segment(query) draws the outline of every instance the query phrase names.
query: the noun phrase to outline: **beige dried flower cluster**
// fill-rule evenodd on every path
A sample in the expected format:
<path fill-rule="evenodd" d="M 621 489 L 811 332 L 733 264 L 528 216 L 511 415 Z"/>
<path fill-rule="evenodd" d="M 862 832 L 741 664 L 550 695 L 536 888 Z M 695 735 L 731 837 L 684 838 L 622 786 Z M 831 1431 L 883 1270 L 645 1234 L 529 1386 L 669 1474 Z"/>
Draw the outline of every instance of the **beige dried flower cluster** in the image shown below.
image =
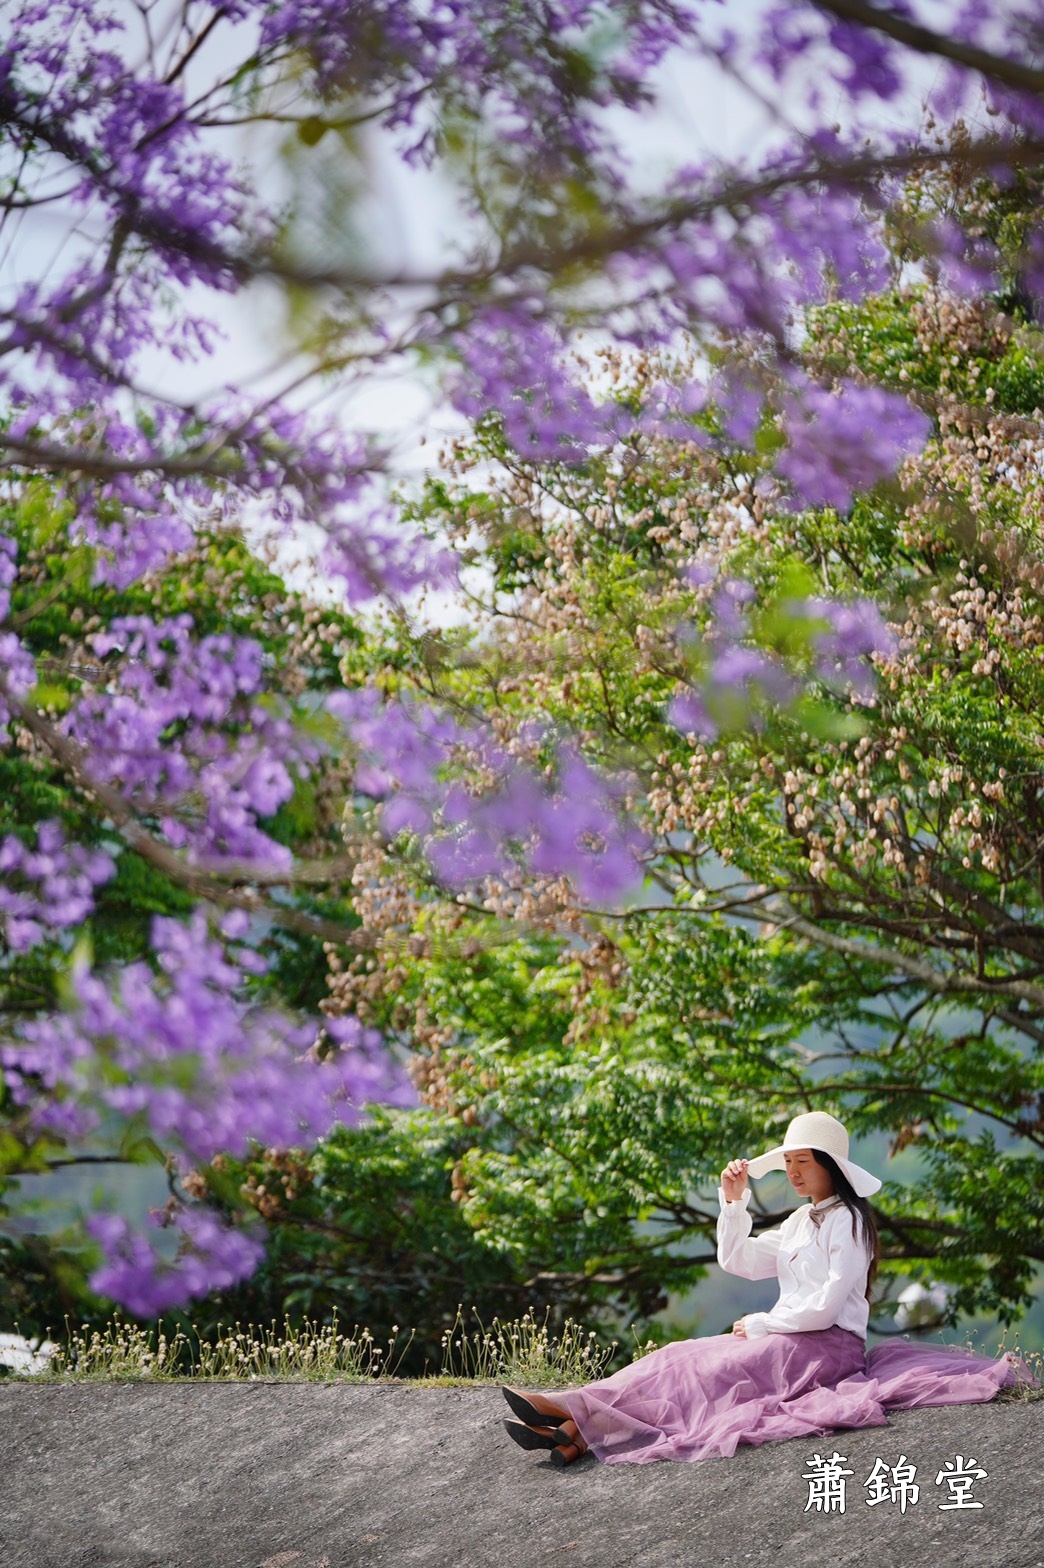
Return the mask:
<path fill-rule="evenodd" d="M 240 1186 L 241 1196 L 267 1220 L 276 1219 L 292 1201 L 313 1185 L 313 1176 L 306 1161 L 293 1152 L 270 1148 L 265 1150 L 261 1158 L 259 1171 L 248 1171 L 245 1181 Z"/>

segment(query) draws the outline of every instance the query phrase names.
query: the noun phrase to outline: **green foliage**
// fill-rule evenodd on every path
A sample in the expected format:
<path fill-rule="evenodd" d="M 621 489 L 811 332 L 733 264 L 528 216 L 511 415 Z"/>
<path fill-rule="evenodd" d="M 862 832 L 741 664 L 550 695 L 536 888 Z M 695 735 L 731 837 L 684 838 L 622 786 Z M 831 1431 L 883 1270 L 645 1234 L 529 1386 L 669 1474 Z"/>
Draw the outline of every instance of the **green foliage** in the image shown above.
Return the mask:
<path fill-rule="evenodd" d="M 193 1319 L 206 1332 L 233 1318 L 263 1320 L 286 1314 L 297 1324 L 306 1316 L 328 1323 L 334 1316 L 368 1324 L 382 1344 L 400 1324 L 417 1328 L 408 1346 L 402 1349 L 401 1369 L 416 1376 L 442 1364 L 442 1337 L 455 1321 L 462 1300 L 485 1321 L 522 1316 L 544 1293 L 529 1286 L 526 1272 L 476 1239 L 456 1200 L 451 1175 L 472 1141 L 458 1125 L 426 1109 L 408 1113 L 376 1108 L 369 1126 L 341 1131 L 324 1142 L 308 1164 L 260 1158 L 235 1174 L 268 1222 L 268 1255 L 255 1276 L 240 1289 L 208 1298 Z"/>
<path fill-rule="evenodd" d="M 1014 413 L 1038 416 L 1044 407 L 1044 363 L 1038 345 L 1033 353 L 1016 341 L 1010 347 L 1001 360 L 991 369 L 990 385 L 995 392 L 997 406 Z"/>
<path fill-rule="evenodd" d="M 56 717 L 107 673 L 87 639 L 118 616 L 190 616 L 199 636 L 223 632 L 257 639 L 271 675 L 269 686 L 288 716 L 319 739 L 330 738 L 316 709 L 318 693 L 341 684 L 340 660 L 361 635 L 352 619 L 342 610 L 318 606 L 289 587 L 233 530 L 201 529 L 192 551 L 172 561 L 165 570 L 119 590 L 96 580 L 92 550 L 68 547 L 63 531 L 68 516 L 40 480 L 4 503 L 0 527 L 19 547 L 19 574 L 12 593 L 12 618 L 42 673 L 33 701 Z M 70 841 L 104 847 L 115 860 L 116 875 L 98 889 L 93 913 L 84 926 L 16 954 L 8 952 L 0 934 L 0 1031 L 6 1032 L 41 1010 L 63 1005 L 75 956 L 89 950 L 99 967 L 152 960 L 150 930 L 155 916 L 187 916 L 198 902 L 198 894 L 130 846 L 74 773 L 70 774 L 41 747 L 12 743 L 0 748 L 0 840 L 12 833 L 33 845 L 39 823 L 57 818 Z M 52 1141 L 33 1137 L 0 1082 L 0 1203 L 0 1293 L 14 1305 L 26 1330 L 96 1309 L 83 1280 L 90 1262 L 47 1212 L 46 1200 L 27 1204 L 17 1184 L 18 1175 L 43 1175 L 57 1162 L 111 1154 L 116 1162 L 164 1164 L 164 1151 L 132 1130 L 117 1150 L 106 1146 L 103 1133 L 79 1150 L 58 1149 Z M 266 827 L 303 858 L 343 852 L 340 824 L 345 792 L 336 753 Z M 305 930 L 286 931 L 272 918 L 257 940 L 273 959 L 271 971 L 257 986 L 286 1004 L 316 1010 L 325 993 L 326 964 L 320 939 Z M 281 895 L 288 915 L 358 925 L 344 888 L 335 882 Z"/>
<path fill-rule="evenodd" d="M 813 345 L 823 361 L 840 369 L 853 361 L 866 378 L 887 386 L 901 385 L 909 389 L 938 390 L 941 369 L 938 358 L 923 354 L 909 305 L 919 297 L 915 291 L 905 295 L 895 292 L 858 302 L 835 302 L 814 308 L 807 315 L 807 329 Z"/>
<path fill-rule="evenodd" d="M 417 884 L 416 953 L 377 958 L 387 989 L 364 991 L 378 1021 L 419 1046 L 428 1101 L 465 1142 L 453 1168 L 453 1188 L 478 1244 L 538 1279 L 548 1299 L 590 1321 L 643 1320 L 698 1277 L 712 1252 L 715 1175 L 732 1153 L 755 1152 L 803 1108 L 833 1110 L 889 1164 L 877 1208 L 884 1292 L 912 1274 L 952 1285 L 951 1316 L 986 1309 L 1011 1322 L 1023 1312 L 1044 1239 L 1038 1201 L 1044 1079 L 1044 1010 L 1040 995 L 1044 821 L 1039 790 L 1044 680 L 1040 476 L 1015 458 L 1004 416 L 1040 406 L 1041 333 L 1000 318 L 990 303 L 959 309 L 934 287 L 920 286 L 812 313 L 807 349 L 817 368 L 907 389 L 943 414 L 924 454 L 895 481 L 857 498 L 847 514 L 759 509 L 744 464 L 665 443 L 592 456 L 580 470 L 525 463 L 488 422 L 457 455 L 455 483 L 432 481 L 419 508 L 426 525 L 484 541 L 494 591 L 464 660 L 431 659 L 424 635 L 389 634 L 379 653 L 398 683 L 488 712 L 506 734 L 536 719 L 582 734 L 587 754 L 628 772 L 635 809 L 652 834 L 645 894 L 622 920 L 568 907 L 566 935 L 507 937 L 511 900 L 492 897 L 472 925 L 474 951 L 450 940 L 465 916 Z M 787 601 L 817 593 L 878 602 L 903 641 L 897 658 L 882 662 L 874 701 L 845 696 L 814 680 L 789 711 L 764 711 L 755 730 L 716 709 L 723 733 L 705 745 L 680 736 L 665 719 L 670 699 L 703 668 L 704 603 L 673 571 L 695 555 L 756 587 L 755 641 L 809 677 L 818 626 L 790 615 Z"/>

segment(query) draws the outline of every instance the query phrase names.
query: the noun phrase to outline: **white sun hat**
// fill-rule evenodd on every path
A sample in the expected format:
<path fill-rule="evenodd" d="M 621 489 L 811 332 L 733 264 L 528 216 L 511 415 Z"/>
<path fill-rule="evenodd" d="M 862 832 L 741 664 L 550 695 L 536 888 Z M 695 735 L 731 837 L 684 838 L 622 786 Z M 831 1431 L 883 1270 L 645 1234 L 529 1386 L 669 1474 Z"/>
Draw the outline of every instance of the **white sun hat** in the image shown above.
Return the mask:
<path fill-rule="evenodd" d="M 830 1154 L 848 1178 L 857 1195 L 865 1197 L 875 1193 L 882 1185 L 881 1181 L 866 1170 L 848 1159 L 849 1139 L 848 1133 L 842 1122 L 825 1112 L 814 1111 L 799 1115 L 790 1122 L 782 1144 L 748 1162 L 748 1174 L 755 1179 L 772 1170 L 786 1170 L 784 1153 L 801 1149 L 813 1149 Z"/>

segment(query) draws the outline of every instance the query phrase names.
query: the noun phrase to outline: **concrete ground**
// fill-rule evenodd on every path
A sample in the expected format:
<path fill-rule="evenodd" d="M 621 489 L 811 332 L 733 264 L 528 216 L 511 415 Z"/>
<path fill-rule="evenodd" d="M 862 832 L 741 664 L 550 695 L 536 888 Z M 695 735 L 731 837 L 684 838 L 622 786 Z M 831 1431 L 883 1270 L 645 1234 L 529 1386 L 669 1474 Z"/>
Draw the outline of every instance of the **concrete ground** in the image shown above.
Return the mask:
<path fill-rule="evenodd" d="M 508 1409 L 493 1388 L 437 1389 L 403 1385 L 185 1383 L 169 1385 L 0 1383 L 0 1568 L 558 1568 L 972 1568 L 1044 1568 L 1041 1454 L 1044 1443 L 1044 1402 L 1005 1402 L 895 1413 L 888 1427 L 740 1449 L 732 1459 L 693 1464 L 601 1465 L 590 1456 L 564 1471 L 512 1444 L 500 1424 Z M 845 1511 L 809 1508 L 808 1462 L 837 1453 L 847 1460 Z M 887 1498 L 871 1506 L 865 1484 L 878 1460 L 895 1467 L 904 1457 L 922 1491 L 903 1511 Z M 980 1507 L 941 1508 L 954 1494 L 935 1477 L 959 1458 L 985 1472 L 965 1496 Z"/>

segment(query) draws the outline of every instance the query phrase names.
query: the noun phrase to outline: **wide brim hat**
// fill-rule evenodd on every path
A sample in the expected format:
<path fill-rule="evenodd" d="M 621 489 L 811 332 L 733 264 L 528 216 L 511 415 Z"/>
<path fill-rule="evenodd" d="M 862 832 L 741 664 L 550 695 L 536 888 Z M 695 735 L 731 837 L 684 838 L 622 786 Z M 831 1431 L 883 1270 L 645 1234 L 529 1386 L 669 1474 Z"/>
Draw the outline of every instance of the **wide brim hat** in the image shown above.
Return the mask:
<path fill-rule="evenodd" d="M 826 1112 L 808 1112 L 797 1116 L 789 1124 L 782 1144 L 749 1161 L 747 1168 L 749 1176 L 757 1178 L 772 1170 L 786 1170 L 784 1153 L 804 1149 L 812 1149 L 831 1155 L 848 1179 L 857 1195 L 867 1197 L 879 1190 L 883 1183 L 868 1171 L 848 1158 L 849 1136 L 843 1124 Z"/>

